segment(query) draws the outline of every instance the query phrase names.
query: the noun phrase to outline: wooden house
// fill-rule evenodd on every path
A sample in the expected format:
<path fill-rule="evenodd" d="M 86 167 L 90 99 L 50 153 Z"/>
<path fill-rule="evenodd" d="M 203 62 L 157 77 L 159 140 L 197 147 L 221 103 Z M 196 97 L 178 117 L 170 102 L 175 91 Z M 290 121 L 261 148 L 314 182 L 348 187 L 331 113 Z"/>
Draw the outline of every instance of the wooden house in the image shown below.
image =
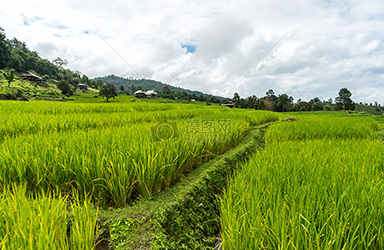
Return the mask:
<path fill-rule="evenodd" d="M 85 84 L 79 84 L 75 87 L 81 90 L 88 90 L 88 86 Z"/>
<path fill-rule="evenodd" d="M 157 94 L 158 93 L 154 90 L 142 91 L 144 90 L 139 90 L 135 92 L 134 91 L 134 96 L 137 98 L 151 98 L 156 96 Z"/>
<path fill-rule="evenodd" d="M 40 77 L 30 72 L 26 72 L 28 73 L 21 74 L 21 77 L 25 80 L 27 80 L 33 82 L 41 82 L 43 79 Z"/>

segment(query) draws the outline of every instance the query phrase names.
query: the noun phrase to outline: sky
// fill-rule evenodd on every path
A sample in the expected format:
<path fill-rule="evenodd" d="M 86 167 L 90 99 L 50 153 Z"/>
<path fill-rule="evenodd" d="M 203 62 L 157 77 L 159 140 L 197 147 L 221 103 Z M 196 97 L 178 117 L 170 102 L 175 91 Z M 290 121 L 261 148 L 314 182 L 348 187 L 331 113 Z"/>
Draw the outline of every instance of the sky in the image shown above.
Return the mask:
<path fill-rule="evenodd" d="M 51 60 L 60 57 L 68 61 L 68 68 L 78 71 L 92 78 L 113 74 L 121 77 L 148 78 L 180 87 L 231 98 L 236 91 L 243 97 L 254 95 L 261 97 L 271 88 L 277 94 L 287 94 L 297 99 L 309 100 L 315 97 L 325 100 L 337 97 L 340 89 L 346 87 L 352 92 L 352 99 L 356 102 L 375 102 L 384 103 L 384 0 L 225 0 L 164 0 L 160 1 L 150 0 L 135 1 L 131 0 L 67 0 L 57 1 L 35 0 L 15 0 L 2 3 L 0 11 L 0 24 L 9 39 L 15 38 L 25 42 L 30 49 L 38 52 L 41 57 Z"/>

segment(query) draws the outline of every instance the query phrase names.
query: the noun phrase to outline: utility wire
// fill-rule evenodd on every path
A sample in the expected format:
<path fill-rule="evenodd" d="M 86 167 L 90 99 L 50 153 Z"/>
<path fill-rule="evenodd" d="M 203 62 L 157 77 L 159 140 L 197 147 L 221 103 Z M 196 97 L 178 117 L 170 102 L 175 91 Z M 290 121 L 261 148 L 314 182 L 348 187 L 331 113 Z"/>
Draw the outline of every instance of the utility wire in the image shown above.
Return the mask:
<path fill-rule="evenodd" d="M 110 44 L 100 35 L 97 35 L 115 52 L 130 68 L 140 77 L 143 78 L 145 77 L 139 73 L 124 59 Z"/>
<path fill-rule="evenodd" d="M 254 68 L 256 68 L 261 61 L 267 56 L 268 56 L 275 47 L 284 39 L 287 34 L 285 34 L 269 49 L 254 65 L 234 86 L 231 90 L 231 92 L 238 87 L 243 80 L 252 72 Z"/>

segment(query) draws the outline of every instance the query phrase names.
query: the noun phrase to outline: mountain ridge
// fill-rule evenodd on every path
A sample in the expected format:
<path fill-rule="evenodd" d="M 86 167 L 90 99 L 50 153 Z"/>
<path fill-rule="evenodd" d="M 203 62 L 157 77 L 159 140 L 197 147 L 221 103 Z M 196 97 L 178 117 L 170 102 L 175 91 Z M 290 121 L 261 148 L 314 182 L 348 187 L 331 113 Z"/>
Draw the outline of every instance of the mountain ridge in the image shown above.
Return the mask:
<path fill-rule="evenodd" d="M 118 90 L 122 85 L 125 90 L 131 90 L 131 86 L 133 86 L 137 89 L 140 88 L 146 90 L 154 89 L 159 92 L 164 85 L 168 87 L 171 91 L 176 92 L 185 92 L 188 94 L 198 96 L 204 96 L 209 97 L 213 96 L 219 99 L 224 99 L 224 97 L 216 96 L 209 94 L 204 93 L 200 91 L 197 91 L 186 89 L 179 87 L 173 86 L 169 84 L 154 80 L 150 79 L 138 79 L 126 78 L 118 76 L 113 74 L 102 77 L 97 77 L 94 79 L 100 79 L 104 83 L 108 83 L 106 82 L 112 83 Z"/>

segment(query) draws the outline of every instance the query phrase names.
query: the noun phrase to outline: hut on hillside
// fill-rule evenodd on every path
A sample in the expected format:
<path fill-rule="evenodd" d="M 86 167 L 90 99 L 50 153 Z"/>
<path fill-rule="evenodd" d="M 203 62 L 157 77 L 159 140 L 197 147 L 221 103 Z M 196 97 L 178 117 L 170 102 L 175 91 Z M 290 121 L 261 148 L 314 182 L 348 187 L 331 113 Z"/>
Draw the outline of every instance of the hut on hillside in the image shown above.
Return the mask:
<path fill-rule="evenodd" d="M 30 72 L 26 72 L 28 73 L 21 74 L 21 77 L 25 80 L 27 80 L 33 82 L 41 82 L 43 79 L 40 77 Z"/>
<path fill-rule="evenodd" d="M 81 90 L 88 90 L 88 86 L 85 84 L 79 84 L 75 87 Z"/>
<path fill-rule="evenodd" d="M 151 98 L 156 96 L 157 94 L 158 93 L 154 90 L 149 90 L 145 92 L 147 98 Z"/>
<path fill-rule="evenodd" d="M 157 94 L 158 93 L 154 90 L 142 91 L 144 90 L 139 90 L 135 92 L 134 91 L 134 96 L 137 98 L 151 98 L 156 96 Z"/>

